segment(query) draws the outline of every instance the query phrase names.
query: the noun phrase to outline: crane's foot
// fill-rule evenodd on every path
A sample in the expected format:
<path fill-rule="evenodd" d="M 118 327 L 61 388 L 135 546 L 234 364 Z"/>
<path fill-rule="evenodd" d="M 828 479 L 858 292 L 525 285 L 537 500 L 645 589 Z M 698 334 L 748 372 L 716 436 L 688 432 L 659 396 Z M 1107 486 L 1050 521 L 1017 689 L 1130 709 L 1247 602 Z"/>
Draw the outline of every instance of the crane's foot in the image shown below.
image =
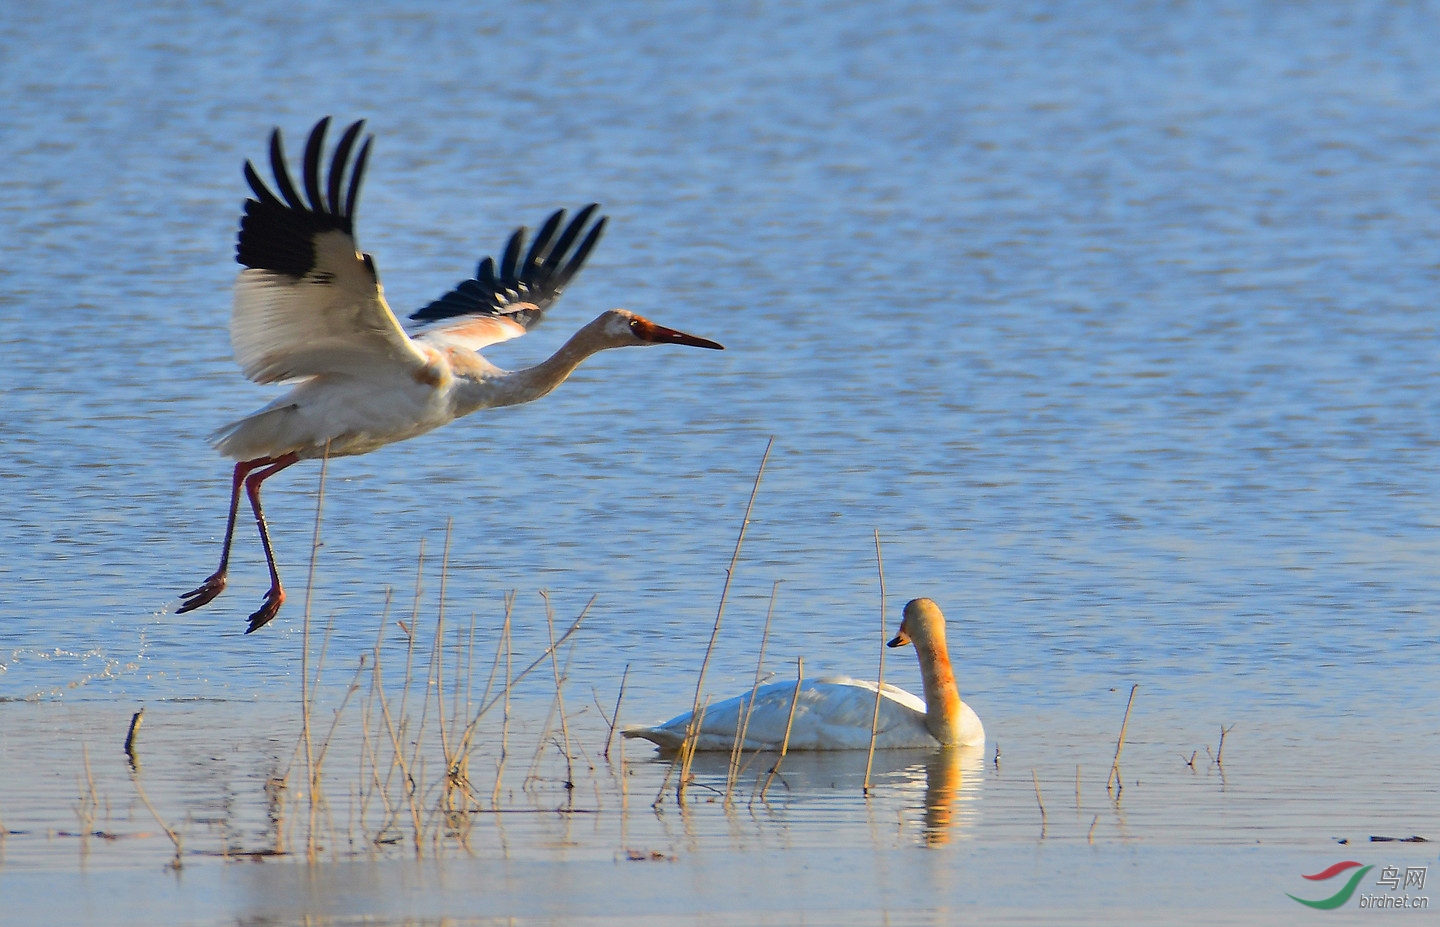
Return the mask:
<path fill-rule="evenodd" d="M 209 577 L 197 588 L 180 596 L 186 601 L 176 610 L 176 614 L 182 614 L 199 608 L 207 604 L 217 597 L 226 588 L 226 575 L 222 572 L 217 572 Z"/>
<path fill-rule="evenodd" d="M 262 607 L 250 616 L 246 634 L 252 633 L 271 621 L 279 611 L 285 599 L 284 591 L 278 584 L 270 588 L 266 595 Z"/>

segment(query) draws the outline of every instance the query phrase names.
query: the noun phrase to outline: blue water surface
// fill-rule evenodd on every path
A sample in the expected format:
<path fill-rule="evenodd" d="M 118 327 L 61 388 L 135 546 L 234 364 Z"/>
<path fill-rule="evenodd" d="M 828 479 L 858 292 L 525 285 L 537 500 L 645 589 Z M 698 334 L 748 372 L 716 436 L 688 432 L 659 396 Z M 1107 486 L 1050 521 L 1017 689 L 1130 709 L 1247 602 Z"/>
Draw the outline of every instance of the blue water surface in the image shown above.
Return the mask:
<path fill-rule="evenodd" d="M 267 583 L 258 543 L 243 516 L 229 592 L 204 610 L 176 618 L 175 599 L 215 568 L 230 471 L 203 438 L 277 394 L 245 381 L 231 359 L 226 326 L 245 159 L 263 160 L 270 128 L 281 126 L 294 152 L 316 118 L 366 119 L 377 140 L 359 210 L 358 239 L 376 257 L 393 307 L 407 315 L 465 276 L 519 224 L 536 225 L 551 209 L 601 201 L 612 224 L 592 260 L 538 332 L 491 352 L 503 366 L 535 363 L 593 315 L 616 304 L 726 344 L 724 355 L 670 348 L 596 356 L 554 395 L 328 467 L 312 615 L 335 623 L 329 659 L 345 664 L 371 645 L 383 615 L 409 617 L 423 542 L 422 620 L 434 621 L 447 542 L 446 613 L 492 648 L 506 592 L 516 590 L 516 647 L 533 655 L 545 643 L 543 588 L 564 622 L 597 597 L 572 659 L 573 684 L 610 691 L 626 665 L 639 721 L 687 709 L 761 453 L 774 436 L 708 679 L 721 696 L 748 682 L 772 588 L 780 582 L 768 654 L 777 668 L 803 654 L 808 672 L 872 673 L 879 636 L 878 531 L 891 628 L 905 599 L 928 594 L 946 607 L 963 691 L 996 731 L 1007 717 L 1057 711 L 1115 718 L 1132 682 L 1154 715 L 1196 725 L 1260 720 L 1314 739 L 1384 725 L 1431 753 L 1440 720 L 1436 435 L 1440 19 L 1421 4 L 519 3 L 8 4 L 0 23 L 0 697 L 139 701 L 186 697 L 259 700 L 293 697 L 319 466 L 298 467 L 267 485 L 268 512 L 292 598 L 273 627 L 241 635 Z M 890 664 L 900 684 L 918 685 L 909 657 Z"/>

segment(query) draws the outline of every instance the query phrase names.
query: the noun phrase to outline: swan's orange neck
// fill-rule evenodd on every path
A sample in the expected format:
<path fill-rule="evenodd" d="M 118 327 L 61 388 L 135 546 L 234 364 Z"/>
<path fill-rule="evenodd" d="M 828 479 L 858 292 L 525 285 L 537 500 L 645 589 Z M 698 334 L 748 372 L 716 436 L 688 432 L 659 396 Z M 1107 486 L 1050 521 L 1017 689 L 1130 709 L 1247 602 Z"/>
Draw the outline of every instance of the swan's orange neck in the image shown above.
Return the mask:
<path fill-rule="evenodd" d="M 924 697 L 927 708 L 925 722 L 927 728 L 941 744 L 954 744 L 960 741 L 961 702 L 955 676 L 942 638 L 938 641 L 916 642 L 922 674 Z"/>

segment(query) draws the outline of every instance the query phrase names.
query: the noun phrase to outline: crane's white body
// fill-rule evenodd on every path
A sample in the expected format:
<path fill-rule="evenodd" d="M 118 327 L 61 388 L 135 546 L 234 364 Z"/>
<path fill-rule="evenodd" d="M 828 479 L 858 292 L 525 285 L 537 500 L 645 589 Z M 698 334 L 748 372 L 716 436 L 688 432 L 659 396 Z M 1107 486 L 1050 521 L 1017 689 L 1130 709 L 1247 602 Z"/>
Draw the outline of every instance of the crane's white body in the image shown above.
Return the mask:
<path fill-rule="evenodd" d="M 589 356 L 608 348 L 664 342 L 714 345 L 656 325 L 626 310 L 611 310 L 584 327 L 544 363 L 516 372 L 504 371 L 478 353 L 489 345 L 525 334 L 524 326 L 503 315 L 466 316 L 431 327 L 413 337 L 406 333 L 386 303 L 372 271 L 345 234 L 333 230 L 317 236 L 317 254 L 323 261 L 321 271 L 300 279 L 261 269 L 242 270 L 236 283 L 230 334 L 237 361 L 248 377 L 262 383 L 301 380 L 290 392 L 254 413 L 219 430 L 212 438 L 219 452 L 237 461 L 295 453 L 300 459 L 361 454 L 425 433 L 475 411 L 531 401 L 549 393 Z"/>

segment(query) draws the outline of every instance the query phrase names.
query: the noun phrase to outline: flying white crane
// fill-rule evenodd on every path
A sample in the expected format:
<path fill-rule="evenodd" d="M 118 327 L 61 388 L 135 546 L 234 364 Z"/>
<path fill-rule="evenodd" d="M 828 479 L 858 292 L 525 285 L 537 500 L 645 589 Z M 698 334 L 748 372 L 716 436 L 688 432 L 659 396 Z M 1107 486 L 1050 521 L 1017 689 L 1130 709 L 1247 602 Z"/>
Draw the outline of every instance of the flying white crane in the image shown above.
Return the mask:
<path fill-rule="evenodd" d="M 237 261 L 244 266 L 236 282 L 230 329 L 235 358 L 248 378 L 259 383 L 298 382 L 289 392 L 256 412 L 221 428 L 210 439 L 219 452 L 235 460 L 227 526 L 219 566 L 200 586 L 185 594 L 177 614 L 207 605 L 224 590 L 241 486 L 246 489 L 266 555 L 272 584 L 245 632 L 255 631 L 275 617 L 285 598 L 260 500 L 261 483 L 302 459 L 362 454 L 427 432 L 477 410 L 527 402 L 549 394 L 589 356 L 608 348 L 653 344 L 676 344 L 721 350 L 721 344 L 658 325 L 625 309 L 610 309 L 582 328 L 542 364 L 512 372 L 497 368 L 478 353 L 482 348 L 526 334 L 571 281 L 601 236 L 606 218 L 590 223 L 598 205 L 587 205 L 567 225 L 563 209 L 549 216 L 526 251 L 524 227 L 513 232 L 499 264 L 487 256 L 471 278 L 409 317 L 421 326 L 409 336 L 386 303 L 372 256 L 357 251 L 353 226 L 356 203 L 373 136 L 367 137 L 351 161 L 364 121 L 349 125 L 333 151 L 327 176 L 323 176 L 322 157 L 329 116 L 314 125 L 303 156 L 303 195 L 290 178 L 278 128 L 271 134 L 270 161 L 279 195 L 271 191 L 247 160 L 244 174 L 256 198 L 246 200 L 237 246 Z"/>

